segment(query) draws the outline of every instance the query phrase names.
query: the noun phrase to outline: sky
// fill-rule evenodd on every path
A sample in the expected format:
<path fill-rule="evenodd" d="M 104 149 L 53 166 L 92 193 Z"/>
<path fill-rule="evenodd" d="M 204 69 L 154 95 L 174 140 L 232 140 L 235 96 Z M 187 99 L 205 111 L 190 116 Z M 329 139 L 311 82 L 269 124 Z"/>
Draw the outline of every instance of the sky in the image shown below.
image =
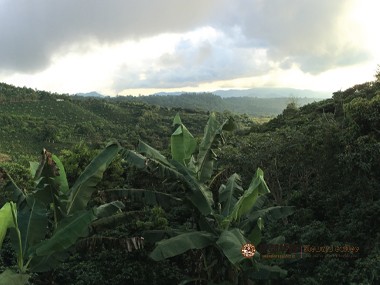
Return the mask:
<path fill-rule="evenodd" d="M 377 14 L 380 9 L 380 1 L 374 0 L 119 0 L 0 0 L 0 82 L 54 92 L 71 94 L 94 91 L 107 95 L 145 95 L 165 91 L 204 92 L 226 89 L 243 89 L 259 87 L 284 87 L 333 92 L 361 83 L 374 80 L 374 75 L 380 62 L 380 18 Z"/>

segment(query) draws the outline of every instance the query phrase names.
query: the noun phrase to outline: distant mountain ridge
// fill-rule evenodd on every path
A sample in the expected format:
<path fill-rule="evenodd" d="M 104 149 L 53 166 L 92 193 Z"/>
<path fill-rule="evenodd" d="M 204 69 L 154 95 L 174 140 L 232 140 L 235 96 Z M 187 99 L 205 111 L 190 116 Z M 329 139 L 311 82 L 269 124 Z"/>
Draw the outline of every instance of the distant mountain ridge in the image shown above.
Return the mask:
<path fill-rule="evenodd" d="M 223 97 L 210 93 L 183 93 L 178 95 L 167 95 L 133 96 L 120 96 L 109 100 L 140 102 L 163 107 L 172 108 L 179 108 L 197 110 L 222 112 L 227 111 L 240 114 L 246 114 L 254 116 L 274 116 L 280 114 L 286 107 L 289 103 L 294 102 L 298 106 L 302 106 L 306 104 L 321 100 L 323 98 L 289 97 L 265 98 L 244 96 L 240 97 Z"/>
<path fill-rule="evenodd" d="M 194 94 L 198 95 L 207 94 L 212 94 L 217 95 L 223 98 L 242 97 L 269 98 L 315 98 L 322 99 L 331 98 L 332 94 L 331 92 L 327 92 L 310 90 L 306 89 L 284 88 L 272 88 L 260 87 L 262 88 L 240 89 L 217 90 L 210 92 L 185 92 L 181 91 L 165 92 L 160 92 L 152 94 L 146 96 L 177 96 L 187 94 Z M 76 93 L 75 96 L 89 97 L 93 97 L 104 98 L 109 96 L 101 94 L 95 91 L 85 93 Z"/>
<path fill-rule="evenodd" d="M 331 98 L 332 94 L 331 92 L 316 91 L 304 89 L 284 88 L 267 88 L 254 88 L 242 90 L 232 90 L 234 89 L 226 90 L 218 90 L 213 92 L 213 94 L 218 95 L 224 98 L 231 97 L 245 97 L 268 98 L 283 98 L 287 97 L 287 98 L 291 97 L 302 98 L 321 98 L 325 99 L 327 98 Z"/>
<path fill-rule="evenodd" d="M 288 88 L 253 88 L 244 90 L 219 90 L 212 92 L 182 92 L 178 91 L 170 92 L 160 92 L 152 95 L 140 96 L 121 96 L 113 97 L 105 96 L 95 91 L 88 93 L 79 93 L 76 95 L 85 98 L 93 98 L 106 99 L 120 101 L 126 101 L 143 102 L 148 104 L 171 108 L 181 108 L 208 111 L 216 111 L 220 112 L 229 111 L 241 114 L 246 114 L 254 116 L 274 116 L 280 114 L 290 102 L 294 101 L 298 107 L 300 106 L 331 97 L 332 93 Z"/>
<path fill-rule="evenodd" d="M 210 92 L 182 92 L 178 91 L 168 92 L 160 92 L 152 94 L 155 96 L 176 96 L 184 94 L 196 94 L 198 95 L 210 93 L 219 96 L 223 98 L 240 97 L 245 97 L 268 98 L 293 98 L 291 97 L 300 98 L 317 98 L 322 99 L 331 98 L 332 94 L 331 92 L 327 92 L 310 90 L 306 89 L 284 88 L 272 88 L 260 87 L 262 88 L 240 89 L 217 90 Z"/>
<path fill-rule="evenodd" d="M 83 93 L 76 93 L 75 96 L 90 97 L 94 97 L 103 98 L 108 97 L 110 96 L 103 95 L 95 91 L 91 91 L 93 92 Z"/>

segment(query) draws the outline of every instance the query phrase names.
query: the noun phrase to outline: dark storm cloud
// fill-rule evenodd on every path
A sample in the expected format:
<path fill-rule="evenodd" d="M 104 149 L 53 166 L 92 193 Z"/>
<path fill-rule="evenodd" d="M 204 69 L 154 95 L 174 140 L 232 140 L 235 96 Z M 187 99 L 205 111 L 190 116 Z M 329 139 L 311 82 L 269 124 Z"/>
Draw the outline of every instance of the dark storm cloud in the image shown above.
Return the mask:
<path fill-rule="evenodd" d="M 31 71 L 41 69 L 48 65 L 52 55 L 73 44 L 80 45 L 90 39 L 100 42 L 109 42 L 120 41 L 130 38 L 138 38 L 164 32 L 181 32 L 194 28 L 203 23 L 216 1 L 186 0 L 163 0 L 159 1 L 143 0 L 134 1 L 116 0 L 111 1 L 97 0 L 66 0 L 62 1 L 26 0 L 15 1 L 11 0 L 1 0 L 0 7 L 0 56 L 1 68 L 17 71 Z"/>
<path fill-rule="evenodd" d="M 198 80 L 218 80 L 257 74 L 268 70 L 255 63 L 255 49 L 264 47 L 267 51 L 267 59 L 286 69 L 295 65 L 305 72 L 316 74 L 334 67 L 355 64 L 368 58 L 367 52 L 341 32 L 345 25 L 342 16 L 352 0 L 263 0 L 139 0 L 64 0 L 60 1 L 32 0 L 0 0 L 0 69 L 4 71 L 33 73 L 48 67 L 55 55 L 63 54 L 68 50 L 84 51 L 91 47 L 91 43 L 105 43 L 120 42 L 127 39 L 138 39 L 168 32 L 187 32 L 203 26 L 210 26 L 224 33 L 226 42 L 219 41 L 217 46 L 206 43 L 200 46 L 185 46 L 178 45 L 175 54 L 165 55 L 160 59 L 162 70 L 157 74 L 153 71 L 147 71 L 147 78 L 161 85 L 168 85 L 174 82 L 190 83 Z"/>

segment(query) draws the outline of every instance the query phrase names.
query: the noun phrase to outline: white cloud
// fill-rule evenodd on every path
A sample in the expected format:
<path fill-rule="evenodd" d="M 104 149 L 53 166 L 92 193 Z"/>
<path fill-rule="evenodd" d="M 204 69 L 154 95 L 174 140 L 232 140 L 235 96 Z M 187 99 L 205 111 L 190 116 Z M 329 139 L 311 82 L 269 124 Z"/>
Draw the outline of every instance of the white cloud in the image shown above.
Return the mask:
<path fill-rule="evenodd" d="M 245 88 L 260 86 L 275 86 L 324 89 L 329 88 L 336 89 L 348 82 L 352 82 L 356 74 L 357 81 L 370 80 L 380 58 L 380 42 L 376 34 L 380 21 L 377 15 L 380 3 L 374 0 L 295 0 L 290 2 L 285 0 L 242 0 L 230 1 L 226 0 L 194 1 L 176 0 L 150 1 L 98 0 L 36 1 L 32 2 L 25 0 L 18 1 L 2 0 L 0 12 L 0 63 L 0 81 L 58 92 L 75 93 L 95 90 L 112 95 L 119 93 L 141 93 L 172 88 L 191 90 L 207 90 L 226 87 Z"/>

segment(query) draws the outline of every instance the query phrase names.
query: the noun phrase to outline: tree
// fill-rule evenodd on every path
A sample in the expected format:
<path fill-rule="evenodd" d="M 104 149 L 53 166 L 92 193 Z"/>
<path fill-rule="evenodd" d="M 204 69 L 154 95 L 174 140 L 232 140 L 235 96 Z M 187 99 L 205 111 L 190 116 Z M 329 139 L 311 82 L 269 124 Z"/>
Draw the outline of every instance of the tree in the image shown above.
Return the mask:
<path fill-rule="evenodd" d="M 377 69 L 375 74 L 376 82 L 380 82 L 380 65 L 378 65 Z"/>
<path fill-rule="evenodd" d="M 53 143 L 59 139 L 59 129 L 55 126 L 53 124 L 49 123 L 45 120 L 45 121 L 40 134 L 43 141 L 49 142 L 53 142 Z"/>

